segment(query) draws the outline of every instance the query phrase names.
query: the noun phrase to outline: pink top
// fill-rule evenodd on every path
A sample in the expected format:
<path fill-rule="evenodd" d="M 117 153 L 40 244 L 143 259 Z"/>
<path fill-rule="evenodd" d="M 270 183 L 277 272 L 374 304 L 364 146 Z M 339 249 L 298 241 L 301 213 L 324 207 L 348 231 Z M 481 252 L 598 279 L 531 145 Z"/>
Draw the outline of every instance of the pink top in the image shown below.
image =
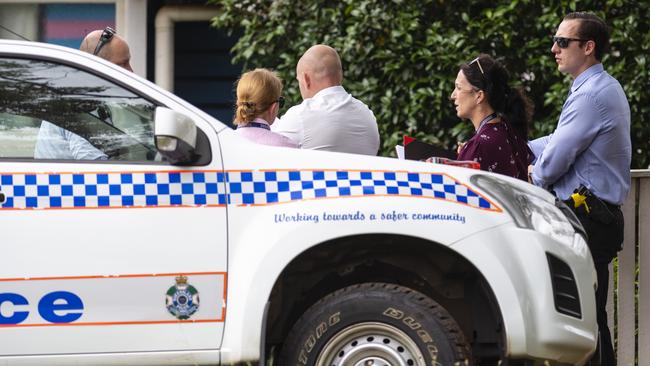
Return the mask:
<path fill-rule="evenodd" d="M 277 133 L 271 131 L 268 122 L 260 118 L 257 118 L 251 122 L 252 123 L 239 125 L 236 130 L 236 133 L 253 142 L 265 145 L 298 148 L 298 144 L 286 137 Z"/>

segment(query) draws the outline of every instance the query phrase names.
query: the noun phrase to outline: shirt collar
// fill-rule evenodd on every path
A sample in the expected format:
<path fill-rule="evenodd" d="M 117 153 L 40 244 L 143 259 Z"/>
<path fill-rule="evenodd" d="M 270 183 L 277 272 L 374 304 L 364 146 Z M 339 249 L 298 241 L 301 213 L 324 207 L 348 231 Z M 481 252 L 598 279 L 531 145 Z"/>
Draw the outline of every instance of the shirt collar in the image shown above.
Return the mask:
<path fill-rule="evenodd" d="M 591 77 L 595 75 L 604 71 L 602 63 L 596 63 L 581 73 L 574 81 L 571 87 L 571 93 L 575 92 Z"/>
<path fill-rule="evenodd" d="M 252 122 L 261 123 L 267 125 L 269 125 L 269 123 L 265 120 L 261 118 L 257 117 L 259 118 L 255 118 Z"/>
<path fill-rule="evenodd" d="M 338 85 L 334 86 L 323 89 L 316 93 L 312 98 L 322 97 L 328 95 L 340 93 L 346 93 L 345 89 L 342 86 Z"/>

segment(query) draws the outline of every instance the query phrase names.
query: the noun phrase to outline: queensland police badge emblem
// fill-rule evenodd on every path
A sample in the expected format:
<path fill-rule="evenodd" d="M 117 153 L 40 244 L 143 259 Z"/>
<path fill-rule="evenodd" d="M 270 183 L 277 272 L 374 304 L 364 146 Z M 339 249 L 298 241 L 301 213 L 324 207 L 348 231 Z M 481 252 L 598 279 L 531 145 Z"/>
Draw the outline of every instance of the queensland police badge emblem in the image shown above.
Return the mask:
<path fill-rule="evenodd" d="M 187 283 L 187 277 L 182 275 L 175 278 L 176 284 L 168 289 L 166 296 L 166 306 L 169 312 L 177 318 L 183 320 L 187 319 L 197 311 L 199 307 L 199 300 L 198 291 L 192 286 Z"/>

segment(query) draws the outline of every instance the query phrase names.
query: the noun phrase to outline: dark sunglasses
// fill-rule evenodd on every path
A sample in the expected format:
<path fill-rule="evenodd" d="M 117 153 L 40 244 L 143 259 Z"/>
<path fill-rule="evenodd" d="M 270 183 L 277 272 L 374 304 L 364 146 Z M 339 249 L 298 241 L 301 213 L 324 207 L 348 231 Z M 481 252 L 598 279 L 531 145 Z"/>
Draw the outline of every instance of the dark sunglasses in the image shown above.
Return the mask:
<path fill-rule="evenodd" d="M 555 36 L 552 38 L 554 43 L 558 45 L 558 47 L 563 49 L 567 48 L 572 41 L 586 42 L 588 40 L 582 39 L 571 38 L 561 37 L 557 37 Z"/>
<path fill-rule="evenodd" d="M 285 98 L 282 96 L 280 96 L 277 101 L 279 105 L 279 108 L 283 108 L 285 103 Z"/>
<path fill-rule="evenodd" d="M 105 44 L 110 42 L 114 36 L 116 32 L 113 28 L 107 26 L 103 31 L 100 37 L 95 49 L 94 50 L 93 55 L 97 55 Z"/>

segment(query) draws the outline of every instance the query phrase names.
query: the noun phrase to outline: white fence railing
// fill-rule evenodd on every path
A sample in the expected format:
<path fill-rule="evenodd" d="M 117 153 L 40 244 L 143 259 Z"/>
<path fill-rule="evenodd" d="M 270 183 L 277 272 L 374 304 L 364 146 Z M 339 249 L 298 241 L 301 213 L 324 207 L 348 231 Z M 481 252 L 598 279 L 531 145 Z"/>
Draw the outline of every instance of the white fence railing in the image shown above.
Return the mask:
<path fill-rule="evenodd" d="M 623 249 L 618 256 L 618 266 L 610 265 L 610 278 L 608 312 L 610 328 L 617 343 L 618 366 L 650 365 L 650 170 L 632 170 L 632 183 L 630 193 L 623 207 L 625 222 L 625 236 Z"/>

